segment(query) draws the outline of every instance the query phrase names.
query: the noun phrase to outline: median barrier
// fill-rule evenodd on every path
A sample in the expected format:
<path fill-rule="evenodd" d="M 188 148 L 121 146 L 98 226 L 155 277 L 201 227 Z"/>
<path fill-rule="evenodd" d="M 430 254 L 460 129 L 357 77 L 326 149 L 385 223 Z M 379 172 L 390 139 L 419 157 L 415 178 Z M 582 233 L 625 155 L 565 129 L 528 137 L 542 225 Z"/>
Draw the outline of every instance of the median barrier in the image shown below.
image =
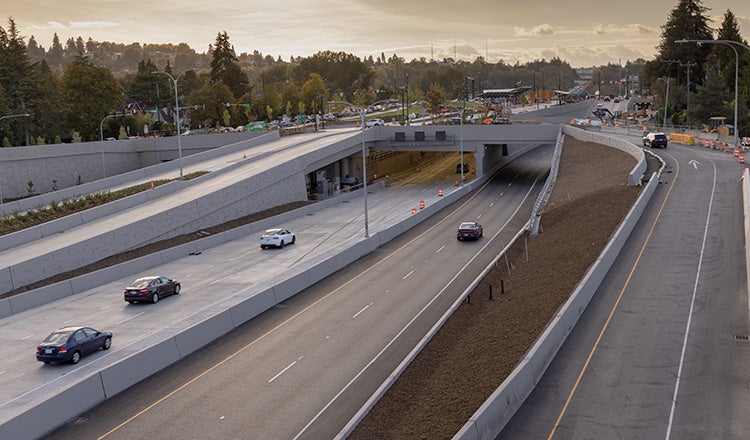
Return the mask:
<path fill-rule="evenodd" d="M 24 439 L 39 438 L 59 425 L 63 421 L 70 419 L 102 402 L 106 399 L 100 375 L 96 373 L 77 381 L 60 383 L 53 386 L 54 391 L 48 390 L 47 399 L 32 401 L 21 399 L 17 402 L 11 402 L 11 411 L 18 414 L 7 422 L 0 425 L 0 439 Z M 66 379 L 70 379 L 68 375 L 64 375 Z"/>
<path fill-rule="evenodd" d="M 200 312 L 183 319 L 180 324 L 188 324 L 191 320 L 195 323 L 175 334 L 174 338 L 179 356 L 179 358 L 183 358 L 234 329 L 235 328 L 232 316 L 231 309 L 220 303 L 214 305 L 207 309 L 200 310 Z"/>
<path fill-rule="evenodd" d="M 78 293 L 89 289 L 93 286 L 101 286 L 112 281 L 112 280 L 119 279 L 126 275 L 122 273 L 122 265 L 114 265 L 67 280 L 55 284 L 58 285 L 69 284 L 71 295 L 74 295 Z M 126 286 L 122 286 L 123 290 Z"/>
<path fill-rule="evenodd" d="M 274 296 L 272 286 L 255 294 L 250 287 L 234 296 L 239 299 L 246 298 L 230 308 L 230 310 L 234 327 L 238 327 L 276 305 L 277 303 Z"/>
<path fill-rule="evenodd" d="M 278 304 L 288 299 L 306 288 L 310 286 L 309 281 L 309 277 L 306 271 L 294 275 L 279 282 L 273 286 L 274 296 Z"/>
<path fill-rule="evenodd" d="M 528 396 L 542 376 L 595 293 L 617 257 L 656 189 L 659 182 L 655 172 L 629 212 L 620 224 L 598 259 L 588 270 L 569 298 L 556 314 L 524 358 L 509 376 L 493 393 L 453 438 L 455 440 L 492 439 L 496 437 Z M 501 413 L 496 408 L 502 408 L 503 402 L 507 404 Z M 519 396 L 518 400 L 511 400 L 509 396 Z M 530 374 L 533 380 L 527 381 Z"/>
<path fill-rule="evenodd" d="M 55 301 L 71 296 L 73 293 L 71 285 L 69 281 L 64 281 L 35 289 L 32 294 L 26 293 L 9 297 L 12 313 L 17 313 Z"/>
<path fill-rule="evenodd" d="M 143 348 L 144 342 L 133 343 L 117 352 L 126 356 L 126 357 L 102 369 L 100 373 L 105 399 L 110 398 L 179 360 L 180 356 L 174 337 L 168 337 Z M 71 417 L 63 418 L 57 417 L 57 425 Z M 157 339 L 158 335 L 154 334 L 148 339 L 149 342 Z M 116 339 L 113 339 L 113 348 L 115 348 Z"/>
<path fill-rule="evenodd" d="M 12 315 L 12 311 L 10 302 L 9 298 L 4 298 L 6 299 L 0 299 L 0 318 L 3 318 Z"/>

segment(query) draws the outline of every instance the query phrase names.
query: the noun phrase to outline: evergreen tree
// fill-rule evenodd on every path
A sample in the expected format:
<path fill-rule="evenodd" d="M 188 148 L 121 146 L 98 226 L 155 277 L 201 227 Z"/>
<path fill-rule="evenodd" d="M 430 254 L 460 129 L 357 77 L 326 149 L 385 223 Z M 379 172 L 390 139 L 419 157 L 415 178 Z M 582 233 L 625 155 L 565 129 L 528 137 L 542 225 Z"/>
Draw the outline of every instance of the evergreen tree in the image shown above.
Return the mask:
<path fill-rule="evenodd" d="M 248 79 L 238 62 L 233 46 L 229 42 L 229 38 L 226 32 L 218 33 L 214 45 L 210 66 L 211 68 L 210 77 L 212 82 L 223 82 L 231 91 L 235 97 L 241 96 L 247 88 Z"/>

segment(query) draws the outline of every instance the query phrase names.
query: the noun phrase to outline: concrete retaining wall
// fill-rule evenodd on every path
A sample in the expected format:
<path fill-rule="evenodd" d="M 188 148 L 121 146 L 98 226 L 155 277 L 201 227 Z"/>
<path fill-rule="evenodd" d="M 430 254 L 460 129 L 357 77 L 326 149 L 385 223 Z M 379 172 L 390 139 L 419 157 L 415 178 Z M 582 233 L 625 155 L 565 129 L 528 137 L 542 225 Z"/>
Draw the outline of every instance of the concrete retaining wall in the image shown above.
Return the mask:
<path fill-rule="evenodd" d="M 456 440 L 490 440 L 496 437 L 532 391 L 541 378 L 550 363 L 585 309 L 625 244 L 657 187 L 659 180 L 654 174 L 598 259 L 589 269 L 568 300 L 560 309 L 543 333 L 511 374 L 452 439 Z"/>
<path fill-rule="evenodd" d="M 102 179 L 103 167 L 108 177 L 178 159 L 177 137 L 133 139 L 112 141 L 63 144 L 6 148 L 0 149 L 0 186 L 3 198 L 21 197 L 27 195 L 27 182 L 33 181 L 35 192 L 39 193 L 52 191 L 53 185 L 61 189 L 76 186 L 80 182 L 91 182 Z M 182 136 L 183 161 L 192 155 L 269 134 L 278 138 L 278 132 L 246 132 L 192 136 Z M 102 148 L 104 152 L 104 167 L 102 163 Z M 78 194 L 87 193 L 79 190 Z"/>
<path fill-rule="evenodd" d="M 637 162 L 635 166 L 629 174 L 628 181 L 629 186 L 641 185 L 642 178 L 646 170 L 646 166 L 645 155 L 642 149 L 638 146 L 626 141 L 599 134 L 600 133 L 580 129 L 572 126 L 563 125 L 563 133 L 581 141 L 593 142 L 619 149 L 629 154 L 635 158 Z"/>

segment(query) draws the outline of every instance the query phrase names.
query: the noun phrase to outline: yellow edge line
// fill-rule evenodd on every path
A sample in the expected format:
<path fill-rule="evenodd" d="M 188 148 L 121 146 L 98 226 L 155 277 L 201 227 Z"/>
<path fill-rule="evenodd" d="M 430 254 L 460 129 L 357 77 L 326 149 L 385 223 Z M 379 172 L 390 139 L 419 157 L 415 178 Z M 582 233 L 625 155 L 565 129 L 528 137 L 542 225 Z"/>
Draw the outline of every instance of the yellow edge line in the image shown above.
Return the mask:
<path fill-rule="evenodd" d="M 670 154 L 664 153 L 673 159 L 675 164 L 675 174 L 668 191 L 653 221 L 648 234 L 621 290 L 584 364 L 549 435 L 546 439 L 551 440 L 565 415 L 568 407 L 574 396 L 583 377 L 586 372 L 591 360 L 596 352 L 600 342 L 611 321 L 638 266 L 640 260 L 643 255 L 666 204 L 669 199 L 672 190 L 679 175 L 679 164 L 675 157 Z"/>

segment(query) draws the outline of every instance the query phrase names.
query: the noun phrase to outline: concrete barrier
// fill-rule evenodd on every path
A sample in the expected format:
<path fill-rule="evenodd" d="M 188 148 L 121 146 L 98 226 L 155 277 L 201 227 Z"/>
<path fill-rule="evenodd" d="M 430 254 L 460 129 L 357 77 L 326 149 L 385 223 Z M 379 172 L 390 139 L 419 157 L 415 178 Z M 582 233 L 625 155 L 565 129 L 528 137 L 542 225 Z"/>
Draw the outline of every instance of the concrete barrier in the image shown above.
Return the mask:
<path fill-rule="evenodd" d="M 616 148 L 629 154 L 636 159 L 636 164 L 629 174 L 628 181 L 628 186 L 636 186 L 641 185 L 642 179 L 646 171 L 646 167 L 645 154 L 641 148 L 627 141 L 606 136 L 590 131 L 583 130 L 572 126 L 563 126 L 563 134 L 571 136 L 578 140 L 592 142 Z"/>
<path fill-rule="evenodd" d="M 65 375 L 66 381 L 61 380 L 54 387 L 56 394 L 45 394 L 45 398 L 36 402 L 26 402 L 14 403 L 16 415 L 7 422 L 0 425 L 0 439 L 27 439 L 38 438 L 53 429 L 64 421 L 70 419 L 102 402 L 106 399 L 100 375 L 96 373 L 79 380 L 68 381 L 69 377 Z"/>
<path fill-rule="evenodd" d="M 212 341 L 229 332 L 235 328 L 230 308 L 218 308 L 215 306 L 211 309 L 203 310 L 201 314 L 183 320 L 183 324 L 189 323 L 189 321 L 194 321 L 194 324 L 175 335 L 174 339 L 177 346 L 177 350 L 180 358 L 187 356 Z M 207 319 L 206 314 L 210 315 Z"/>
<path fill-rule="evenodd" d="M 242 292 L 235 295 L 239 298 L 246 298 L 229 309 L 231 313 L 232 319 L 235 327 L 239 326 L 259 315 L 277 304 L 273 292 L 273 288 L 269 288 L 257 293 L 252 293 L 249 288 Z"/>
<path fill-rule="evenodd" d="M 583 312 L 600 285 L 642 214 L 658 185 L 658 180 L 654 174 L 625 218 L 621 223 L 598 259 L 589 269 L 570 297 L 513 372 L 487 400 L 453 438 L 455 440 L 490 440 L 496 437 L 532 391 Z"/>
<path fill-rule="evenodd" d="M 175 339 L 171 337 L 161 340 L 151 337 L 155 342 L 143 349 L 143 343 L 133 344 L 125 349 L 127 357 L 103 369 L 100 374 L 104 392 L 104 398 L 110 398 L 180 359 L 179 353 Z M 56 417 L 58 425 L 67 419 Z M 116 334 L 113 338 L 113 346 L 116 341 Z"/>

